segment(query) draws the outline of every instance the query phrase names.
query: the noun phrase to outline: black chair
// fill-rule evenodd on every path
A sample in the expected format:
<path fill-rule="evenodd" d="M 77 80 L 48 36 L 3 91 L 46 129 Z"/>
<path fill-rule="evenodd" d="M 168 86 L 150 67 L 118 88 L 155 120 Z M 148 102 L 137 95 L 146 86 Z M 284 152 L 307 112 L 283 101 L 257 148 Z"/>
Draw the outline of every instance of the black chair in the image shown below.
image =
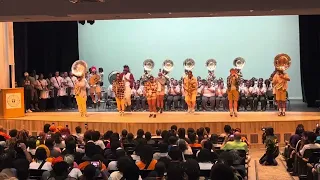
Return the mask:
<path fill-rule="evenodd" d="M 129 143 L 124 143 L 123 145 L 124 149 L 128 155 L 132 155 L 135 150 L 136 146 L 135 144 Z"/>
<path fill-rule="evenodd" d="M 148 177 L 149 173 L 153 170 L 140 170 L 140 175 L 142 179 L 146 179 L 144 178 Z"/>
<path fill-rule="evenodd" d="M 29 179 L 40 180 L 41 180 L 43 172 L 47 171 L 45 170 L 31 169 L 29 169 Z"/>
<path fill-rule="evenodd" d="M 204 177 L 209 178 L 210 176 L 211 170 L 200 170 L 200 177 Z"/>
<path fill-rule="evenodd" d="M 193 147 L 191 148 L 194 156 L 196 156 L 196 153 L 203 148 L 200 147 Z"/>
<path fill-rule="evenodd" d="M 298 157 L 298 172 L 299 178 L 303 179 L 307 177 L 308 171 L 307 164 L 309 160 L 309 159 L 313 154 L 314 153 L 320 153 L 320 149 L 306 149 L 304 152 L 303 156 L 302 157 Z"/>

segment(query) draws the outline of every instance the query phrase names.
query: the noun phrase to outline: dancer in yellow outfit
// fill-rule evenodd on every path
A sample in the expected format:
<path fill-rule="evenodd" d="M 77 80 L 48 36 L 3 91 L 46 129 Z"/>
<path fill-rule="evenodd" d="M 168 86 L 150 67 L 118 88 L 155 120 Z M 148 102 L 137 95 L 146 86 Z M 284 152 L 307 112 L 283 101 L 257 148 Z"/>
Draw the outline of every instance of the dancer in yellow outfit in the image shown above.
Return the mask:
<path fill-rule="evenodd" d="M 124 114 L 125 106 L 125 85 L 124 80 L 120 77 L 120 73 L 117 73 L 116 75 L 116 79 L 113 83 L 112 85 L 112 89 L 115 94 L 116 101 L 117 105 L 117 108 L 121 116 L 125 115 Z"/>
<path fill-rule="evenodd" d="M 197 79 L 193 76 L 192 71 L 188 71 L 187 76 L 185 77 L 183 81 L 184 85 L 185 95 L 185 100 L 188 106 L 188 113 L 194 113 L 195 109 L 196 100 L 197 92 L 198 82 L 197 84 Z"/>
<path fill-rule="evenodd" d="M 231 70 L 230 68 L 230 74 L 227 79 L 227 89 L 229 105 L 230 116 L 232 117 L 234 115 L 236 118 L 237 116 L 238 104 L 239 96 L 239 92 L 240 78 L 238 75 L 237 70 L 232 68 Z"/>
<path fill-rule="evenodd" d="M 77 81 L 75 83 L 75 95 L 78 107 L 78 109 L 80 113 L 81 117 L 87 117 L 87 111 L 86 107 L 87 95 L 86 91 L 87 83 L 86 79 L 82 76 L 83 77 L 77 77 Z"/>
<path fill-rule="evenodd" d="M 149 117 L 152 118 L 150 117 L 156 118 L 157 108 L 156 110 L 156 105 L 158 85 L 153 76 L 150 76 L 150 77 L 146 83 L 145 82 L 145 87 L 144 85 L 146 95 L 149 108 L 150 113 Z"/>
<path fill-rule="evenodd" d="M 288 81 L 290 81 L 290 78 L 287 73 L 279 69 L 278 69 L 276 73 L 273 77 L 272 83 L 273 83 L 276 96 L 275 96 L 278 106 L 279 113 L 278 116 L 285 116 L 286 108 L 287 91 L 288 87 Z"/>

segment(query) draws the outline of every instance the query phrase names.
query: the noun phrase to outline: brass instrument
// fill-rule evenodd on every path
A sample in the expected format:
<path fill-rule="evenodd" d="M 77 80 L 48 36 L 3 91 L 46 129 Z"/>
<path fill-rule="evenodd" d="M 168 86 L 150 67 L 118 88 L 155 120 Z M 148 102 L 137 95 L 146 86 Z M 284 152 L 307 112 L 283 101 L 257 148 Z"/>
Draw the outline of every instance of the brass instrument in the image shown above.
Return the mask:
<path fill-rule="evenodd" d="M 148 72 L 148 74 L 151 72 L 154 67 L 155 64 L 152 59 L 146 59 L 143 63 L 144 70 L 147 72 Z"/>
<path fill-rule="evenodd" d="M 73 75 L 77 77 L 82 77 L 83 79 L 85 75 L 87 71 L 87 69 L 88 67 L 86 62 L 82 60 L 79 60 L 75 61 L 72 65 L 71 70 Z M 77 84 L 75 84 L 75 90 L 74 88 L 75 94 L 75 95 L 79 95 L 81 91 L 81 87 L 77 86 Z"/>
<path fill-rule="evenodd" d="M 234 59 L 233 64 L 235 66 L 235 70 L 236 68 L 238 72 L 238 76 L 241 78 L 242 78 L 242 74 L 241 71 L 243 68 L 245 64 L 245 62 L 244 58 L 240 57 L 238 57 Z"/>
<path fill-rule="evenodd" d="M 193 59 L 189 58 L 187 59 L 183 62 L 183 67 L 184 65 L 185 70 L 190 71 L 195 67 L 195 61 Z"/>
<path fill-rule="evenodd" d="M 112 84 L 113 84 L 113 83 L 116 79 L 116 74 L 120 72 L 116 71 L 111 71 L 113 72 L 109 73 L 108 78 L 109 83 Z"/>
<path fill-rule="evenodd" d="M 277 69 L 279 74 L 279 70 L 281 72 L 283 72 L 288 69 L 291 65 L 291 60 L 290 56 L 286 55 L 288 54 L 280 53 L 282 54 L 278 54 L 274 59 L 274 65 L 276 69 L 276 71 Z M 278 83 L 274 85 L 274 88 L 278 90 L 282 88 L 284 84 L 284 82 L 280 82 L 282 83 Z"/>
<path fill-rule="evenodd" d="M 163 74 L 166 75 L 168 74 L 173 70 L 174 64 L 172 60 L 166 59 L 163 63 Z"/>
<path fill-rule="evenodd" d="M 209 72 L 210 71 L 211 72 L 215 70 L 217 65 L 217 63 L 215 59 L 208 59 L 205 64 L 205 65 Z"/>

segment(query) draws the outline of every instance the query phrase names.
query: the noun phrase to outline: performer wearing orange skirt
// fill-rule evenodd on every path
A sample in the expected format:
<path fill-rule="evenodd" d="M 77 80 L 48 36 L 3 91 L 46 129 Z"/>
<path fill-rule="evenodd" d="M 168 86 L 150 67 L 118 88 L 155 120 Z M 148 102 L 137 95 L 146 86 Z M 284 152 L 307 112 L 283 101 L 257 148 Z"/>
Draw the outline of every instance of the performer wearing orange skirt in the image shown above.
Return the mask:
<path fill-rule="evenodd" d="M 186 76 L 183 81 L 184 85 L 185 95 L 185 100 L 188 106 L 188 113 L 193 113 L 195 112 L 195 108 L 197 92 L 198 82 L 197 84 L 197 79 L 193 76 L 192 71 L 188 71 Z"/>
<path fill-rule="evenodd" d="M 164 104 L 165 87 L 166 83 L 166 79 L 161 72 L 159 72 L 157 80 L 157 107 L 159 108 L 159 112 L 161 113 L 163 112 Z"/>
<path fill-rule="evenodd" d="M 151 117 L 156 118 L 157 109 L 156 108 L 157 93 L 158 87 L 157 83 L 152 75 L 147 82 L 145 84 L 145 91 L 148 104 L 150 113 L 149 117 Z"/>
<path fill-rule="evenodd" d="M 227 79 L 227 92 L 228 94 L 229 106 L 230 115 L 232 118 L 233 114 L 236 118 L 237 117 L 237 113 L 239 96 L 239 89 L 240 79 L 238 75 L 237 70 L 232 68 L 231 70 L 230 68 L 230 74 Z"/>
<path fill-rule="evenodd" d="M 285 116 L 286 108 L 287 91 L 288 85 L 288 81 L 290 81 L 288 74 L 281 70 L 277 70 L 276 74 L 273 76 L 273 80 L 272 81 L 274 86 L 275 96 L 278 106 L 279 113 L 278 116 Z"/>

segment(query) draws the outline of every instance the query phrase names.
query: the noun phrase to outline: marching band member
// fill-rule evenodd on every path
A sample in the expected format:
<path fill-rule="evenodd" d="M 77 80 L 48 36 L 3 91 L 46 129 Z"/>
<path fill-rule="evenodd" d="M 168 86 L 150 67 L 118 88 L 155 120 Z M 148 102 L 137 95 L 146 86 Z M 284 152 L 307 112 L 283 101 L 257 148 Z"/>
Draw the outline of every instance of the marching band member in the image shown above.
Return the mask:
<path fill-rule="evenodd" d="M 124 114 L 125 106 L 124 95 L 125 97 L 125 86 L 124 79 L 123 81 L 121 77 L 120 79 L 120 73 L 117 73 L 116 75 L 116 79 L 113 83 L 112 88 L 116 98 L 117 108 L 121 116 L 125 115 Z"/>
<path fill-rule="evenodd" d="M 274 97 L 272 84 L 271 83 L 269 79 L 266 79 L 264 83 L 265 84 L 266 92 L 266 97 L 269 102 L 270 109 L 271 108 L 273 108 L 273 101 Z"/>
<path fill-rule="evenodd" d="M 62 79 L 61 83 L 62 87 L 60 89 L 60 91 L 59 91 L 62 104 L 64 103 L 65 106 L 69 105 L 68 104 L 68 91 L 67 93 L 68 87 L 68 81 L 67 83 L 68 73 L 66 72 L 62 73 L 61 74 Z"/>
<path fill-rule="evenodd" d="M 104 71 L 102 67 L 101 66 L 98 70 L 98 73 L 100 77 L 100 82 L 104 82 Z M 100 86 L 101 86 L 101 85 L 100 84 Z"/>
<path fill-rule="evenodd" d="M 100 84 L 101 78 L 99 74 L 97 74 L 97 70 L 95 66 L 91 67 L 91 76 L 89 77 L 90 93 L 91 98 L 94 104 L 95 107 L 98 102 L 98 106 L 100 106 L 101 94 L 101 89 Z M 97 96 L 97 102 L 96 100 L 95 93 Z"/>
<path fill-rule="evenodd" d="M 87 100 L 87 91 L 88 83 L 84 75 L 80 77 L 76 77 L 77 79 L 74 86 L 75 92 L 75 96 L 77 103 L 79 112 L 82 118 L 83 117 L 88 117 L 87 112 L 86 102 Z"/>
<path fill-rule="evenodd" d="M 127 110 L 131 111 L 131 88 L 133 88 L 134 80 L 135 82 L 133 74 L 131 73 L 128 65 L 124 65 L 123 67 L 123 71 L 120 75 L 120 77 L 124 80 L 125 84 L 125 106 L 129 109 Z"/>
<path fill-rule="evenodd" d="M 181 90 L 178 84 L 177 80 L 174 80 L 172 83 L 172 85 L 170 85 L 168 91 L 167 104 L 168 110 L 175 110 L 178 106 L 178 102 L 180 98 L 180 92 Z"/>
<path fill-rule="evenodd" d="M 158 84 L 157 85 L 158 88 L 157 93 L 157 107 L 159 108 L 159 112 L 161 113 L 163 112 L 164 104 L 165 88 L 167 79 L 163 75 L 160 71 L 158 74 L 158 76 L 157 80 L 156 80 Z"/>
<path fill-rule="evenodd" d="M 67 96 L 67 104 L 70 109 L 73 109 L 74 107 L 73 101 L 74 97 L 74 81 L 77 79 L 73 76 L 72 72 L 69 72 L 69 75 L 65 78 L 67 85 L 67 90 L 66 88 Z"/>
<path fill-rule="evenodd" d="M 201 92 L 202 96 L 202 104 L 203 110 L 207 111 L 207 103 L 210 102 L 211 109 L 214 110 L 215 110 L 215 100 L 216 102 L 215 95 L 215 88 L 211 85 L 211 81 L 202 80 Z"/>
<path fill-rule="evenodd" d="M 228 101 L 226 97 L 226 93 L 227 91 L 222 80 L 221 79 L 218 83 L 218 85 L 215 92 L 216 94 L 216 106 L 218 109 L 221 101 L 223 105 L 223 107 L 224 111 L 225 110 L 227 109 L 227 105 Z"/>
<path fill-rule="evenodd" d="M 51 82 L 53 86 L 53 92 L 54 104 L 54 108 L 59 111 L 61 110 L 61 100 L 60 95 L 62 90 L 63 91 L 62 87 L 62 83 L 63 79 L 60 75 L 59 71 L 56 71 L 55 74 L 55 76 L 50 79 Z"/>
<path fill-rule="evenodd" d="M 213 82 L 214 81 L 216 77 L 214 73 L 214 71 L 209 71 L 208 69 L 208 74 L 207 79 L 208 83 L 209 81 Z"/>
<path fill-rule="evenodd" d="M 185 96 L 185 100 L 188 105 L 188 113 L 194 113 L 195 109 L 196 100 L 198 84 L 197 79 L 193 76 L 192 71 L 188 71 L 188 76 L 184 78 L 184 84 Z"/>
<path fill-rule="evenodd" d="M 180 104 L 182 109 L 185 110 L 186 108 L 185 93 L 185 91 L 183 85 L 183 80 L 179 80 L 178 85 L 179 83 L 181 93 L 181 97 Z"/>
<path fill-rule="evenodd" d="M 247 110 L 248 103 L 249 105 L 251 110 L 253 110 L 253 96 L 255 93 L 255 88 L 253 87 L 253 83 L 255 83 L 251 80 L 249 80 L 246 82 L 246 86 L 241 90 L 241 100 L 240 104 L 245 108 L 243 109 Z"/>
<path fill-rule="evenodd" d="M 48 83 L 46 79 L 45 80 L 43 74 L 40 74 L 39 79 L 38 78 L 37 82 L 40 92 L 40 109 L 43 111 L 45 111 L 47 107 L 47 99 L 49 98 L 49 94 Z"/>
<path fill-rule="evenodd" d="M 150 114 L 149 117 L 151 117 L 156 118 L 156 111 L 157 113 L 156 104 L 156 100 L 158 87 L 156 86 L 158 85 L 153 76 L 150 76 L 149 80 L 145 83 L 145 86 L 144 86 L 147 99 L 149 107 Z"/>
<path fill-rule="evenodd" d="M 138 111 L 142 109 L 142 106 L 144 111 L 145 107 L 145 102 L 146 100 L 144 96 L 143 95 L 143 86 L 140 86 L 140 83 L 135 83 L 135 85 L 133 89 L 132 90 L 132 94 L 135 107 L 135 111 L 136 110 Z"/>
<path fill-rule="evenodd" d="M 239 89 L 240 77 L 238 76 L 238 72 L 237 70 L 232 68 L 231 70 L 230 68 L 230 74 L 227 79 L 227 90 L 228 94 L 229 106 L 230 115 L 232 118 L 233 114 L 236 118 L 237 116 L 238 105 L 239 95 Z"/>
<path fill-rule="evenodd" d="M 257 111 L 258 102 L 260 101 L 261 103 L 261 110 L 264 111 L 266 110 L 267 101 L 266 100 L 266 89 L 263 85 L 263 81 L 259 80 L 261 81 L 258 81 L 258 84 L 256 88 L 255 89 L 256 98 L 255 96 L 254 100 L 254 110 Z"/>
<path fill-rule="evenodd" d="M 288 87 L 288 81 L 290 81 L 290 78 L 287 73 L 281 70 L 277 70 L 277 71 L 273 77 L 272 83 L 274 84 L 274 89 L 276 96 L 275 96 L 278 106 L 279 112 L 278 116 L 285 116 L 286 108 L 287 91 Z"/>

